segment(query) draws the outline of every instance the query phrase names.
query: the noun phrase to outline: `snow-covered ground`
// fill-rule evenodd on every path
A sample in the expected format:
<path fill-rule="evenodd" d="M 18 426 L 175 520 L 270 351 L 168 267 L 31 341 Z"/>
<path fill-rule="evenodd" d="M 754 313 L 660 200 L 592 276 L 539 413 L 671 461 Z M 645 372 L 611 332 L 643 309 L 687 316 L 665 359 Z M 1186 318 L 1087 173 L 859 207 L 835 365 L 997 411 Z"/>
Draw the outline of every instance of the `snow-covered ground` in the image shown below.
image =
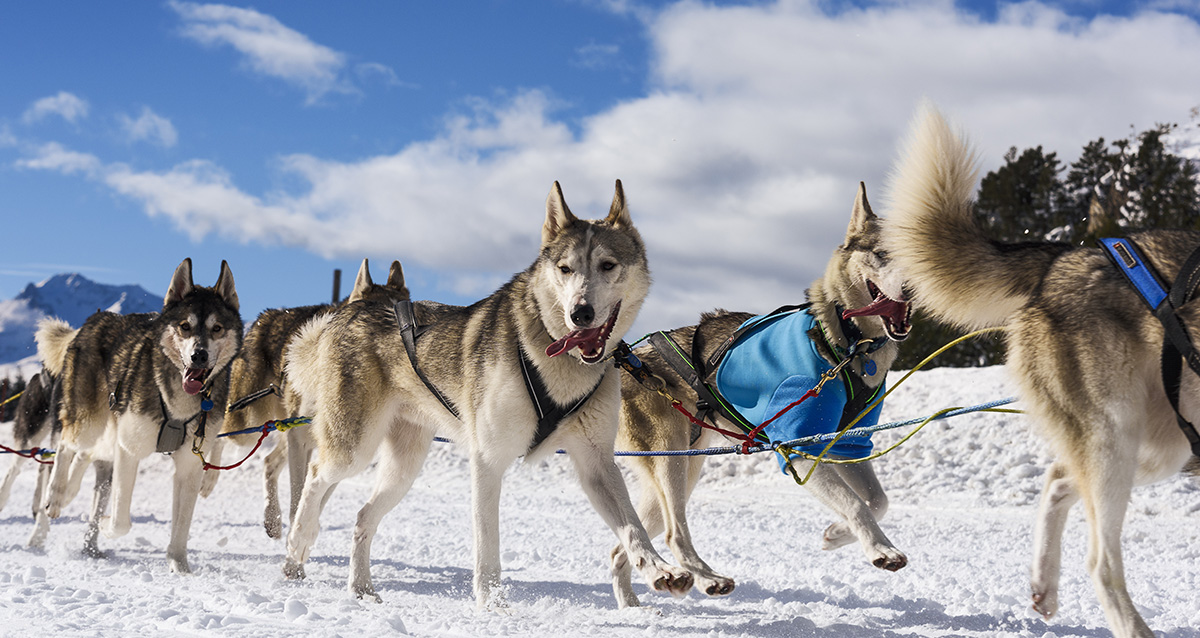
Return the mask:
<path fill-rule="evenodd" d="M 587 503 L 565 456 L 508 472 L 502 503 L 502 550 L 509 607 L 501 612 L 477 612 L 471 592 L 468 470 L 464 456 L 447 444 L 437 444 L 412 492 L 383 522 L 373 548 L 373 574 L 384 603 L 359 601 L 346 591 L 347 559 L 355 513 L 370 491 L 370 472 L 341 485 L 332 496 L 303 582 L 287 582 L 280 574 L 284 544 L 267 538 L 261 528 L 261 456 L 222 477 L 213 497 L 200 501 L 190 540 L 191 575 L 170 574 L 164 557 L 169 525 L 169 459 L 154 457 L 144 463 L 135 494 L 134 529 L 126 538 L 101 541 L 110 556 L 98 561 L 80 555 L 87 498 L 80 497 L 53 526 L 45 552 L 27 550 L 33 469 L 24 472 L 0 518 L 0 635 L 109 636 L 501 636 L 826 637 L 957 636 L 1110 636 L 1083 565 L 1086 543 L 1082 513 L 1074 511 L 1067 528 L 1060 616 L 1046 622 L 1029 609 L 1027 576 L 1034 512 L 1048 456 L 1026 417 L 975 413 L 931 424 L 876 465 L 893 503 L 883 529 L 911 562 L 897 574 L 874 569 L 855 546 L 824 553 L 818 541 L 831 515 L 779 471 L 770 455 L 712 457 L 688 511 L 699 550 L 712 566 L 739 581 L 732 596 L 713 600 L 694 591 L 682 600 L 640 590 L 644 608 L 618 610 L 611 596 L 606 559 L 615 539 Z M 1200 635 L 1200 481 L 1184 476 L 1135 491 L 1123 536 L 1129 587 L 1144 617 L 1159 635 L 1180 638 Z M 949 405 L 970 405 L 1013 395 L 1002 367 L 974 370 L 942 369 L 918 373 L 887 400 L 884 421 L 920 416 Z M 905 429 L 878 435 L 880 445 L 896 439 Z"/>

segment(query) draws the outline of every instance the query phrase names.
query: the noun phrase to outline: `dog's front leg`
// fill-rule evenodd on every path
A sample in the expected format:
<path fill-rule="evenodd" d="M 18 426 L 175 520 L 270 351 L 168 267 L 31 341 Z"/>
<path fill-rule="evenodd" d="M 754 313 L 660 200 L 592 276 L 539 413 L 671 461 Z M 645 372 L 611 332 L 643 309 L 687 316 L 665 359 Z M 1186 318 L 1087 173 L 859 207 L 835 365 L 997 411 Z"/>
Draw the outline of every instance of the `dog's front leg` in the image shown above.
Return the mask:
<path fill-rule="evenodd" d="M 191 522 L 204 479 L 205 470 L 199 457 L 190 452 L 191 441 L 185 441 L 185 447 L 173 455 L 175 470 L 173 480 L 172 514 L 170 539 L 167 549 L 168 562 L 172 572 L 185 574 L 191 572 L 187 557 L 187 544 L 189 539 Z M 218 470 L 208 470 L 213 473 Z"/>
<path fill-rule="evenodd" d="M 470 461 L 472 484 L 472 509 L 474 561 L 474 591 L 478 609 L 502 608 L 506 605 L 499 588 L 501 577 L 499 529 L 499 504 L 504 466 L 488 458 L 486 454 L 478 450 L 471 450 Z"/>
<path fill-rule="evenodd" d="M 283 466 L 287 459 L 289 450 L 287 439 L 290 432 L 286 432 L 277 437 L 277 442 L 274 448 L 264 457 L 263 479 L 264 497 L 264 527 L 268 536 L 274 539 L 280 538 L 282 534 L 282 520 L 278 486 L 278 479 Z M 293 492 L 292 503 L 298 502 L 300 492 Z"/>
<path fill-rule="evenodd" d="M 627 488 L 614 460 L 612 448 L 606 450 L 579 439 L 568 442 L 567 449 L 579 475 L 583 489 L 596 511 L 617 536 L 628 558 L 653 590 L 668 592 L 675 596 L 684 596 L 693 587 L 693 575 L 686 570 L 668 564 L 656 551 L 632 504 Z"/>
<path fill-rule="evenodd" d="M 112 539 L 123 536 L 129 532 L 131 527 L 130 511 L 133 491 L 137 476 L 137 472 L 140 459 L 120 445 L 115 445 L 110 514 L 106 519 L 102 519 L 101 530 L 105 537 Z"/>
<path fill-rule="evenodd" d="M 59 517 L 63 509 L 69 501 L 68 494 L 72 463 L 78 455 L 73 447 L 65 442 L 59 441 L 50 480 L 49 489 L 45 497 L 43 508 L 45 515 L 52 519 Z"/>
<path fill-rule="evenodd" d="M 870 461 L 864 461 L 859 463 L 834 465 L 833 467 L 842 480 L 853 490 L 866 505 L 877 522 L 882 520 L 887 513 L 889 502 Z M 827 550 L 836 549 L 854 542 L 858 539 L 843 520 L 830 525 L 823 534 L 822 549 Z"/>
<path fill-rule="evenodd" d="M 1056 461 L 1049 469 L 1041 498 L 1034 534 L 1034 557 L 1031 573 L 1031 585 L 1034 610 L 1047 619 L 1055 615 L 1058 607 L 1058 592 L 1061 567 L 1062 537 L 1069 510 L 1079 498 L 1074 483 L 1067 474 L 1066 467 Z"/>

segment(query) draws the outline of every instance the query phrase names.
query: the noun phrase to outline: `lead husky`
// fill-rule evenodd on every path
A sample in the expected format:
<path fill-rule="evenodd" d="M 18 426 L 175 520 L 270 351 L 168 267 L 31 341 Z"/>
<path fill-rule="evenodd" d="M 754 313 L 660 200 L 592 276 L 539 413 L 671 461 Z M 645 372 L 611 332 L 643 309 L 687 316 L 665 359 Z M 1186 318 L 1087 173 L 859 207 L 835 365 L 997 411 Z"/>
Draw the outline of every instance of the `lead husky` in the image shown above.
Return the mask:
<path fill-rule="evenodd" d="M 299 509 L 289 536 L 284 572 L 288 578 L 304 578 L 303 564 L 318 533 L 318 516 L 327 493 L 336 483 L 361 471 L 381 451 L 374 492 L 357 516 L 348 588 L 358 596 L 378 599 L 369 572 L 370 544 L 381 518 L 403 498 L 420 470 L 434 434 L 439 431 L 467 447 L 470 459 L 474 537 L 474 592 L 478 606 L 488 607 L 500 581 L 499 510 L 500 482 L 505 469 L 524 454 L 528 460 L 566 448 L 594 507 L 622 541 L 652 587 L 681 595 L 692 586 L 691 574 L 669 565 L 657 554 L 637 517 L 613 455 L 620 405 L 620 371 L 603 363 L 610 348 L 631 326 L 648 290 L 650 280 L 642 240 L 633 226 L 619 180 L 608 216 L 601 221 L 578 220 L 567 207 L 557 182 L 548 196 L 539 259 L 489 297 L 466 308 L 419 301 L 415 305 L 415 353 L 406 356 L 405 335 L 397 325 L 405 314 L 389 303 L 362 301 L 308 325 L 291 349 L 287 365 L 295 389 L 316 408 L 312 426 L 319 451 L 309 469 Z M 540 410 L 581 404 L 542 443 L 535 444 Z M 535 411 L 533 384 L 546 388 Z"/>
<path fill-rule="evenodd" d="M 35 337 L 46 369 L 62 373 L 62 436 L 44 508 L 47 516 L 57 518 L 72 495 L 68 471 L 77 455 L 86 455 L 97 462 L 96 494 L 84 547 L 88 553 L 98 555 L 97 530 L 114 539 L 130 531 L 130 505 L 139 462 L 169 441 L 175 464 L 170 542 L 166 551 L 172 572 L 189 573 L 186 548 L 191 520 L 203 477 L 202 461 L 192 450 L 198 427 L 203 423 L 208 436 L 197 441 L 201 453 L 212 458 L 224 411 L 205 409 L 226 404 L 230 363 L 241 345 L 242 327 L 233 277 L 224 260 L 214 288 L 193 286 L 191 259 L 185 259 L 174 271 L 161 313 L 120 315 L 109 312 L 96 312 L 76 331 L 59 319 L 43 320 Z M 101 530 L 101 518 L 110 487 L 112 512 Z"/>
<path fill-rule="evenodd" d="M 898 351 L 897 343 L 908 336 L 910 324 L 902 277 L 879 247 L 880 226 L 867 201 L 864 185 L 860 184 L 844 243 L 835 250 L 825 272 L 808 290 L 809 310 L 825 335 L 811 335 L 820 355 L 832 366 L 840 358 L 830 346 L 844 354 L 853 343 L 846 332 L 858 332 L 855 340 L 888 337 L 885 345 L 851 365 L 851 374 L 858 376 L 873 393 L 880 386 Z M 700 476 L 704 456 L 644 456 L 629 458 L 642 484 L 638 513 L 652 538 L 665 530 L 667 544 L 682 566 L 693 573 L 697 587 L 709 595 L 726 595 L 734 590 L 734 580 L 716 573 L 696 554 L 685 515 L 686 504 Z M 887 512 L 888 500 L 868 460 L 853 464 L 820 464 L 806 485 L 814 496 L 842 517 L 824 532 L 823 547 L 830 550 L 858 540 L 872 565 L 895 572 L 906 565 L 907 559 L 885 536 L 876 522 Z M 675 410 L 667 399 L 625 374 L 622 387 L 623 406 L 618 449 L 642 451 L 698 449 L 729 442 L 723 435 L 705 428 L 695 437 L 688 419 Z M 752 315 L 720 311 L 703 315 L 699 325 L 676 329 L 669 334 L 684 352 L 701 352 L 705 360 Z M 694 390 L 670 369 L 656 351 L 646 346 L 637 350 L 637 356 L 667 383 L 667 392 L 694 412 L 699 398 Z M 622 607 L 639 604 L 630 584 L 630 565 L 620 545 L 612 551 L 614 595 Z M 717 424 L 728 431 L 738 427 L 718 415 Z M 809 464 L 798 457 L 791 460 L 803 475 Z M 842 319 L 842 312 L 851 308 L 853 318 Z M 700 350 L 692 350 L 695 338 L 700 340 Z M 866 374 L 864 365 L 875 373 Z"/>
<path fill-rule="evenodd" d="M 329 303 L 301 307 L 264 310 L 256 319 L 246 334 L 239 354 L 232 364 L 230 399 L 236 400 L 274 385 L 279 393 L 266 395 L 242 409 L 228 412 L 224 424 L 223 432 L 235 432 L 271 421 L 300 415 L 295 399 L 285 398 L 288 386 L 284 366 L 285 347 L 303 325 L 318 315 L 330 312 L 338 307 Z M 295 513 L 303 486 L 305 470 L 312 452 L 312 437 L 308 428 L 297 428 L 281 433 L 274 449 L 264 460 L 264 493 L 265 499 L 264 526 L 270 538 L 279 538 L 282 534 L 281 510 L 278 493 L 278 477 L 285 459 L 289 463 L 290 495 L 289 523 Z M 363 259 L 350 295 L 340 306 L 362 299 L 408 299 L 409 295 L 400 261 L 393 261 L 385 284 L 375 284 L 370 275 L 368 259 Z M 232 443 L 245 446 L 254 444 L 260 436 L 256 433 L 228 437 Z"/>
<path fill-rule="evenodd" d="M 908 277 L 916 303 L 941 320 L 969 330 L 1007 324 L 1008 364 L 1019 384 L 1026 411 L 1041 424 L 1058 457 L 1048 472 L 1035 531 L 1032 588 L 1033 608 L 1048 618 L 1057 612 L 1062 533 L 1068 509 L 1083 499 L 1090 537 L 1087 565 L 1110 627 L 1119 638 L 1153 635 L 1135 608 L 1126 588 L 1120 547 L 1122 525 L 1133 485 L 1160 480 L 1179 472 L 1192 455 L 1165 394 L 1159 367 L 1164 330 L 1114 265 L 1098 249 L 1046 243 L 1001 244 L 986 237 L 974 213 L 972 197 L 978 170 L 975 154 L 934 109 L 928 107 L 918 117 L 894 173 L 893 207 L 887 220 L 886 246 Z M 1173 281 L 1184 260 L 1200 243 L 1200 233 L 1159 230 L 1131 235 L 1166 280 Z M 1184 371 L 1180 407 L 1191 420 L 1200 415 L 1200 386 L 1195 375 Z M 1200 303 L 1182 305 L 1178 315 L 1191 329 L 1193 343 L 1200 337 Z"/>

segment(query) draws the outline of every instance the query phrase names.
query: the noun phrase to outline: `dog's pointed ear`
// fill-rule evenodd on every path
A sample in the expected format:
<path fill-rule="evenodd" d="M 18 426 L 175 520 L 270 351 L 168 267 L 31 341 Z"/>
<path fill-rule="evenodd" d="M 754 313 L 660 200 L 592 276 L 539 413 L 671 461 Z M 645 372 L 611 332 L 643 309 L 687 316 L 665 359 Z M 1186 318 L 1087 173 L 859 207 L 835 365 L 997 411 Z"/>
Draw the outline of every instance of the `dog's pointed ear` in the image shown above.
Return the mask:
<path fill-rule="evenodd" d="M 346 302 L 352 302 L 362 299 L 369 288 L 374 285 L 369 270 L 368 258 L 364 258 L 361 262 L 353 288 Z"/>
<path fill-rule="evenodd" d="M 621 181 L 618 179 L 615 183 L 615 191 L 610 210 L 605 222 L 614 228 L 618 229 L 631 227 L 632 223 Z"/>
<path fill-rule="evenodd" d="M 179 301 L 192 292 L 194 288 L 192 273 L 192 263 L 190 258 L 185 258 L 179 265 L 173 275 L 167 292 L 164 298 L 164 307 L 172 302 Z"/>
<path fill-rule="evenodd" d="M 865 183 L 860 182 L 853 208 L 850 222 L 847 231 L 847 240 L 854 236 L 858 235 L 865 231 L 869 225 L 874 223 L 878 220 L 871 208 L 866 195 Z"/>
<path fill-rule="evenodd" d="M 216 292 L 235 310 L 240 310 L 240 305 L 232 273 L 230 268 L 225 260 L 222 260 L 220 274 L 216 283 L 215 288 Z"/>
<path fill-rule="evenodd" d="M 567 206 L 559 183 L 555 180 L 546 201 L 546 218 L 542 232 L 542 244 L 546 245 L 552 241 L 568 226 L 578 220 Z"/>
<path fill-rule="evenodd" d="M 386 286 L 391 289 L 406 296 L 410 294 L 406 286 L 403 269 L 400 261 L 394 260 L 391 265 L 387 281 Z"/>

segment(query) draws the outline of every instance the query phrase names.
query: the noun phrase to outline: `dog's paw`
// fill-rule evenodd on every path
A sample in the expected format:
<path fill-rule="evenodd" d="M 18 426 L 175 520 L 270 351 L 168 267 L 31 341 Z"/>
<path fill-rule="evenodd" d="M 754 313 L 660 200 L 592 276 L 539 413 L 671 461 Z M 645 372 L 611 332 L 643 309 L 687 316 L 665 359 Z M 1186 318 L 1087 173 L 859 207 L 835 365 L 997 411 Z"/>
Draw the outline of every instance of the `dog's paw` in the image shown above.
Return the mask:
<path fill-rule="evenodd" d="M 171 573 L 180 574 L 190 574 L 191 570 L 186 557 L 169 557 L 168 562 Z"/>
<path fill-rule="evenodd" d="M 45 513 L 49 518 L 54 519 L 58 518 L 61 514 L 63 507 L 64 499 L 64 495 L 60 493 L 56 494 L 53 490 L 47 497 L 43 508 Z"/>
<path fill-rule="evenodd" d="M 351 592 L 359 599 L 371 601 L 378 603 L 382 603 L 382 598 L 374 589 L 372 584 L 368 582 L 364 584 L 355 584 L 350 587 Z"/>
<path fill-rule="evenodd" d="M 652 590 L 669 593 L 673 596 L 680 597 L 685 595 L 692 589 L 694 582 L 693 574 L 683 569 L 664 565 L 657 576 L 651 582 Z"/>
<path fill-rule="evenodd" d="M 695 576 L 695 587 L 711 597 L 727 596 L 733 592 L 735 588 L 735 582 L 733 579 L 716 574 L 703 576 L 699 575 Z"/>
<path fill-rule="evenodd" d="M 285 578 L 289 580 L 303 580 L 306 576 L 303 565 L 288 558 L 283 565 L 282 572 Z"/>
<path fill-rule="evenodd" d="M 1035 587 L 1032 593 L 1032 608 L 1044 618 L 1048 620 L 1056 614 L 1058 605 L 1057 594 L 1057 590 L 1052 588 L 1041 588 Z"/>
<path fill-rule="evenodd" d="M 907 557 L 901 552 L 893 548 L 887 548 L 878 555 L 871 559 L 871 564 L 878 568 L 894 572 L 904 568 L 907 564 Z"/>

